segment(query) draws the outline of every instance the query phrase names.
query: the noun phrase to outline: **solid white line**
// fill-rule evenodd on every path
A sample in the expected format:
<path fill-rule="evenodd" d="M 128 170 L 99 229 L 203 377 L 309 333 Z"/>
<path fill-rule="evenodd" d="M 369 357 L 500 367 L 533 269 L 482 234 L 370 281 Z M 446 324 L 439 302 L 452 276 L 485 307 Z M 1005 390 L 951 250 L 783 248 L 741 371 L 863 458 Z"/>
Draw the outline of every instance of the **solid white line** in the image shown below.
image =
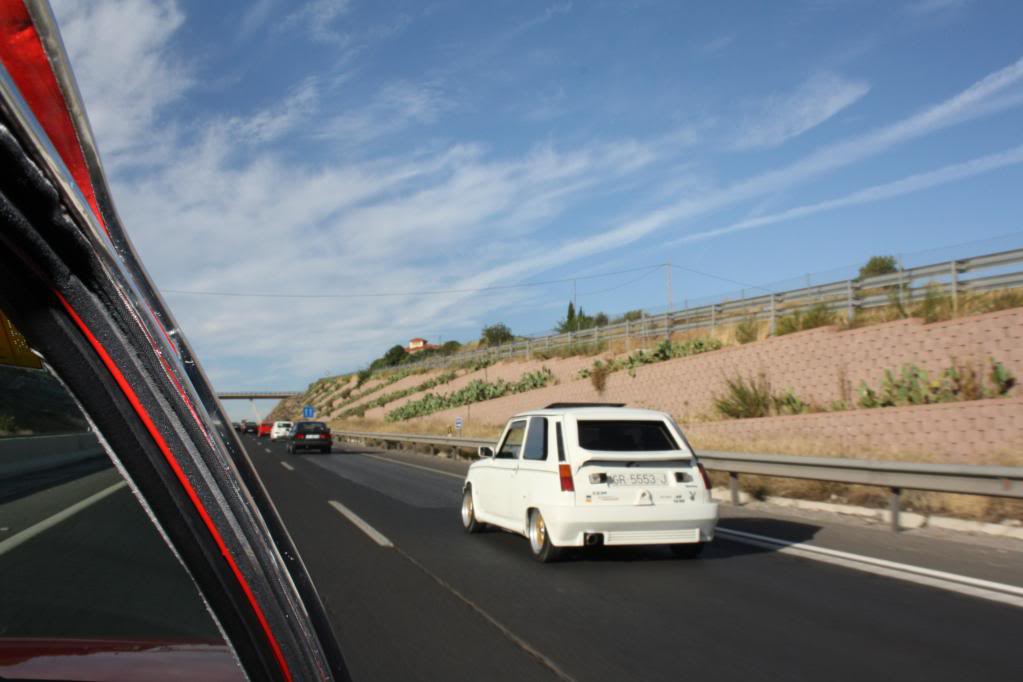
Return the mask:
<path fill-rule="evenodd" d="M 361 530 L 375 542 L 382 547 L 394 547 L 393 543 L 385 536 L 371 526 L 342 504 L 332 500 L 327 502 L 353 524 Z"/>
<path fill-rule="evenodd" d="M 281 461 L 281 465 L 285 468 L 290 471 L 294 471 L 295 470 L 293 466 L 287 462 Z"/>
<path fill-rule="evenodd" d="M 422 470 L 463 480 L 465 479 L 465 475 L 461 474 L 457 474 L 440 470 L 435 468 L 399 461 L 385 457 L 375 455 L 366 453 L 360 453 L 362 456 L 390 463 Z"/>
<path fill-rule="evenodd" d="M 108 496 L 127 485 L 126 481 L 121 481 L 92 495 L 33 525 L 0 542 L 0 555 L 4 554 L 45 531 L 49 529 Z"/>
<path fill-rule="evenodd" d="M 1003 583 L 999 583 L 907 564 L 815 546 L 805 543 L 788 541 L 726 528 L 718 528 L 716 533 L 731 540 L 809 559 L 950 591 L 986 599 L 1023 608 L 1023 588 Z"/>

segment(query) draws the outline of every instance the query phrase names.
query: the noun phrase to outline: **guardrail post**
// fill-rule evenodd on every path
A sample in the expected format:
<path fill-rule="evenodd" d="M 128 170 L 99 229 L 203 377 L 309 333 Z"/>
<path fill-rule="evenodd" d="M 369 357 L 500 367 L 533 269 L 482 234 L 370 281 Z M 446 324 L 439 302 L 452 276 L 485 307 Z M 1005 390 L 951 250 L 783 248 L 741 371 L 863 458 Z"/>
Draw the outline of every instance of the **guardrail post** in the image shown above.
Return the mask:
<path fill-rule="evenodd" d="M 740 506 L 740 496 L 738 482 L 738 474 L 733 472 L 729 472 L 729 484 L 732 506 Z"/>
<path fill-rule="evenodd" d="M 899 523 L 900 503 L 901 489 L 896 487 L 890 488 L 890 502 L 891 530 L 897 533 L 900 529 Z"/>
<path fill-rule="evenodd" d="M 625 347 L 627 353 L 631 352 L 632 347 L 631 342 L 631 327 L 630 320 L 626 318 L 625 341 Z"/>
<path fill-rule="evenodd" d="M 714 334 L 716 330 L 716 317 L 717 303 L 711 305 L 711 333 Z"/>
<path fill-rule="evenodd" d="M 774 293 L 772 291 L 770 298 L 770 312 L 769 331 L 769 335 L 773 336 L 775 334 L 776 324 L 776 298 Z"/>
<path fill-rule="evenodd" d="M 847 280 L 847 321 L 852 322 L 854 315 L 854 307 L 853 302 L 854 298 L 853 285 L 853 280 Z"/>
<path fill-rule="evenodd" d="M 951 285 L 953 304 L 953 310 L 956 315 L 958 312 L 958 269 L 957 262 L 954 260 L 950 262 Z"/>

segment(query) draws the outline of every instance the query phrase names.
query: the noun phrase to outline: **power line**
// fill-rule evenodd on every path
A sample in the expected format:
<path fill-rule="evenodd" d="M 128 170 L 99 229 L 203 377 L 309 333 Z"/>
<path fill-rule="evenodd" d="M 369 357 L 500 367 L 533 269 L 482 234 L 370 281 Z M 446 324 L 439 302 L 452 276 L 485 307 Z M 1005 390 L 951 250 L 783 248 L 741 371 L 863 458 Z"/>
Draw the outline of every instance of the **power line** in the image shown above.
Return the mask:
<path fill-rule="evenodd" d="M 398 292 L 379 292 L 332 294 L 309 294 L 253 292 L 196 291 L 169 289 L 160 289 L 165 293 L 184 295 L 256 298 L 319 299 L 341 299 L 453 294 L 458 293 L 475 293 L 550 285 L 612 276 L 641 271 L 648 271 L 663 267 L 663 263 L 649 266 L 588 275 L 541 281 L 473 288 L 404 291 Z"/>
<path fill-rule="evenodd" d="M 648 271 L 638 277 L 608 288 L 594 291 L 580 293 L 579 296 L 586 297 L 605 293 L 616 290 L 640 281 L 662 267 L 662 265 L 651 266 L 651 267 Z"/>

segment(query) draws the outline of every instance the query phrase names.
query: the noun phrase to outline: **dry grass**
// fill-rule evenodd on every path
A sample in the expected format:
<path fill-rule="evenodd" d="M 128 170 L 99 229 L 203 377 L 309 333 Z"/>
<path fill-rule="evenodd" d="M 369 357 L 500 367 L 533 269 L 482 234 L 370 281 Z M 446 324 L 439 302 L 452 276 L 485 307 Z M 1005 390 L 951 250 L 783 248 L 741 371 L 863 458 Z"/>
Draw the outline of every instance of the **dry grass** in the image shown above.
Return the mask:
<path fill-rule="evenodd" d="M 782 497 L 851 505 L 877 509 L 887 509 L 889 504 L 888 491 L 884 488 L 798 479 L 791 479 L 746 475 L 739 478 L 739 488 L 755 499 L 763 500 L 769 497 Z M 901 507 L 903 511 L 929 515 L 939 515 L 993 523 L 1009 520 L 1023 520 L 1023 501 L 999 498 L 920 491 L 903 491 Z M 720 472 L 709 472 L 714 487 L 728 487 L 728 475 Z"/>

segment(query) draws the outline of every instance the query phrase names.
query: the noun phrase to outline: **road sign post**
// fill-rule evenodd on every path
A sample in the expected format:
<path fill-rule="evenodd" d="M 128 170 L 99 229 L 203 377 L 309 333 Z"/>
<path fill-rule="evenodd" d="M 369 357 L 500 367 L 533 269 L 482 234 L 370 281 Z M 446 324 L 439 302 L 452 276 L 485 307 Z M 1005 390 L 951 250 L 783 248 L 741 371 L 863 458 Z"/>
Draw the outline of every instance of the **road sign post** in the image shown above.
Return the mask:
<path fill-rule="evenodd" d="M 455 429 L 460 436 L 463 426 L 463 421 L 461 416 L 455 417 Z"/>

